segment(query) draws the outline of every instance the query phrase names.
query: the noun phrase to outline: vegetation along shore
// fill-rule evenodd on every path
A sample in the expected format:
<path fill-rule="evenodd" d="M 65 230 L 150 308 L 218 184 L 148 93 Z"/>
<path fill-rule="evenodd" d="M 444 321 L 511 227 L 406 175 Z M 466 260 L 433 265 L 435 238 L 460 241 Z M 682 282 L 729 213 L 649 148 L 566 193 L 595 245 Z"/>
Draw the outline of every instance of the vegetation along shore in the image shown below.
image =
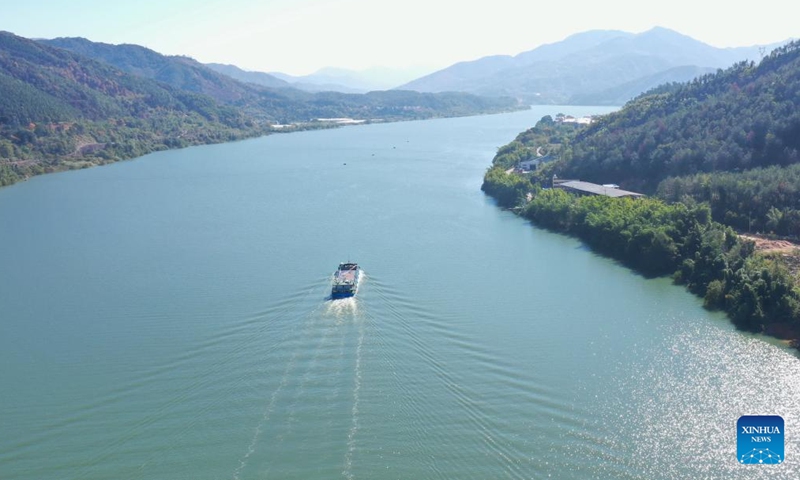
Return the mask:
<path fill-rule="evenodd" d="M 332 92 L 311 93 L 287 87 L 270 87 L 238 81 L 187 57 L 166 56 L 137 45 L 109 45 L 78 38 L 36 41 L 0 31 L 0 187 L 38 174 L 94 166 L 137 157 L 153 151 L 203 144 L 225 142 L 278 132 L 337 126 L 342 123 L 318 120 L 349 118 L 368 121 L 393 121 L 481 114 L 516 110 L 525 107 L 512 98 L 490 98 L 462 93 L 422 93 L 398 90 L 351 94 Z"/>
<path fill-rule="evenodd" d="M 772 52 L 758 63 L 744 61 L 726 70 L 700 77 L 690 83 L 665 85 L 637 97 L 615 113 L 599 117 L 587 125 L 546 117 L 506 146 L 500 148 L 484 178 L 482 189 L 501 205 L 543 227 L 576 236 L 596 250 L 648 276 L 668 275 L 704 299 L 705 307 L 723 310 L 741 329 L 773 335 L 800 346 L 800 286 L 797 249 L 757 249 L 753 238 L 782 238 L 788 247 L 800 239 L 800 74 L 800 43 L 793 42 Z M 583 196 L 558 187 L 558 177 L 615 185 L 647 194 L 641 198 L 614 198 L 603 195 Z"/>

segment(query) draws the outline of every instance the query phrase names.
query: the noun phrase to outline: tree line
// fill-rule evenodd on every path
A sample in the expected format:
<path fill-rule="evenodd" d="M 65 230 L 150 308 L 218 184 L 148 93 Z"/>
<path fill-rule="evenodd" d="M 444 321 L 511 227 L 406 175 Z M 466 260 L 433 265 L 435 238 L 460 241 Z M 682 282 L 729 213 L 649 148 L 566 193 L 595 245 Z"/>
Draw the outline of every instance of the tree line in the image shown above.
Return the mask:
<path fill-rule="evenodd" d="M 647 276 L 671 275 L 674 281 L 702 298 L 706 307 L 725 311 L 737 326 L 748 331 L 772 333 L 788 325 L 793 332 L 800 331 L 800 291 L 786 265 L 777 257 L 757 254 L 751 241 L 742 239 L 733 229 L 713 220 L 708 204 L 691 202 L 666 203 L 656 198 L 613 198 L 602 196 L 577 196 L 558 189 L 544 189 L 534 184 L 530 190 L 531 200 L 520 200 L 517 204 L 519 214 L 543 227 L 580 238 L 596 251 L 608 256 Z M 512 193 L 519 181 L 511 182 L 508 177 L 519 177 L 495 168 L 488 171 L 483 190 L 491 195 Z"/>
<path fill-rule="evenodd" d="M 199 144 L 229 141 L 269 133 L 273 123 L 302 123 L 298 128 L 328 128 L 324 124 L 310 126 L 307 122 L 315 118 L 348 117 L 367 119 L 400 120 L 462 115 L 513 110 L 520 107 L 514 99 L 484 98 L 461 93 L 373 92 L 363 95 L 326 92 L 316 94 L 290 89 L 270 89 L 242 83 L 212 71 L 196 62 L 162 55 L 141 49 L 104 45 L 122 66 L 116 67 L 104 61 L 0 31 L 0 187 L 37 174 L 102 164 L 159 150 Z M 154 70 L 164 73 L 158 81 L 144 74 Z M 149 62 L 158 60 L 163 69 L 153 69 Z"/>
<path fill-rule="evenodd" d="M 668 178 L 660 183 L 657 192 L 658 196 L 666 201 L 675 202 L 690 200 L 709 203 L 714 220 L 735 227 L 738 231 L 771 234 L 796 239 L 800 236 L 800 163 L 785 167 L 775 166 L 750 170 L 743 172 L 727 172 L 705 173 L 688 176 Z"/>
<path fill-rule="evenodd" d="M 685 84 L 676 85 L 643 94 L 627 104 L 619 111 L 602 117 L 575 135 L 569 146 L 564 149 L 558 168 L 563 175 L 605 184 L 609 179 L 632 190 L 654 193 L 662 180 L 672 177 L 724 171 L 741 171 L 772 166 L 787 166 L 800 162 L 800 69 L 800 42 L 793 42 L 773 52 L 759 63 L 741 62 L 728 69 L 705 75 Z"/>
<path fill-rule="evenodd" d="M 646 275 L 668 275 L 704 299 L 706 307 L 723 309 L 738 326 L 752 331 L 773 333 L 786 326 L 796 342 L 800 336 L 800 287 L 781 256 L 755 252 L 753 243 L 739 237 L 734 229 L 800 237 L 800 110 L 800 42 L 794 42 L 770 54 L 758 64 L 743 61 L 726 70 L 703 76 L 686 84 L 669 84 L 636 98 L 619 111 L 596 119 L 588 128 L 544 118 L 534 127 L 520 134 L 514 141 L 498 150 L 481 188 L 500 203 L 544 227 L 579 237 L 597 251 L 613 258 Z M 561 190 L 549 188 L 553 175 L 601 183 L 614 183 L 660 197 L 634 200 L 603 197 L 578 197 Z M 530 157 L 540 146 L 559 158 L 529 174 L 505 173 L 513 166 Z"/>

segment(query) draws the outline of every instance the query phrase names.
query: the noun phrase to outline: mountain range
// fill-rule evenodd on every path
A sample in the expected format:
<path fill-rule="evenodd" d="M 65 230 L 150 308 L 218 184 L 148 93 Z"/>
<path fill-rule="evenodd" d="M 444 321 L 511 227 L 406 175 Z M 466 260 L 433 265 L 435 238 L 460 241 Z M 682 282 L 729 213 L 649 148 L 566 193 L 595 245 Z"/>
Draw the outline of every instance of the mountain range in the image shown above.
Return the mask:
<path fill-rule="evenodd" d="M 774 49 L 759 61 L 742 61 L 686 83 L 665 85 L 642 94 L 610 114 L 595 117 L 585 126 L 546 116 L 507 145 L 500 147 L 481 189 L 537 225 L 578 237 L 594 250 L 649 276 L 667 276 L 703 299 L 704 308 L 725 311 L 738 328 L 788 340 L 800 349 L 800 251 L 787 242 L 774 242 L 775 238 L 800 240 L 800 66 L 800 42 L 793 41 Z M 652 198 L 622 199 L 607 194 L 615 189 L 595 190 L 595 197 L 572 194 L 557 187 L 556 178 L 606 184 L 611 182 L 648 195 Z M 536 159 L 542 149 L 553 159 L 528 173 L 514 173 L 514 166 L 523 161 Z"/>
<path fill-rule="evenodd" d="M 331 92 L 311 93 L 287 86 L 277 78 L 273 87 L 243 82 L 217 72 L 193 59 L 182 56 L 167 56 L 137 45 L 110 45 L 79 38 L 63 38 L 37 41 L 0 31 L 0 185 L 6 185 L 36 174 L 108 163 L 162 149 L 234 140 L 269 133 L 275 123 L 301 125 L 292 128 L 326 127 L 327 123 L 315 119 L 346 117 L 374 121 L 388 121 L 466 115 L 514 110 L 521 107 L 514 99 L 485 98 L 463 93 L 422 93 L 410 91 L 380 91 L 358 94 Z"/>
<path fill-rule="evenodd" d="M 191 58 L 182 56 L 167 56 L 142 46 L 129 44 L 115 45 L 91 41 L 84 38 L 68 38 L 44 39 L 36 40 L 40 44 L 69 51 L 78 55 L 99 61 L 136 76 L 150 79 L 170 85 L 181 90 L 207 95 L 222 103 L 241 103 L 253 100 L 260 91 L 249 84 L 244 84 L 226 75 L 217 73 Z M 286 84 L 280 83 L 274 86 L 289 86 Z"/>
<path fill-rule="evenodd" d="M 315 119 L 345 117 L 382 121 L 479 114 L 517 109 L 524 103 L 622 104 L 645 91 L 689 80 L 746 59 L 762 57 L 770 46 L 730 49 L 715 48 L 668 29 L 656 28 L 638 35 L 619 31 L 589 31 L 513 56 L 494 56 L 457 64 L 391 90 L 372 90 L 378 78 L 389 86 L 392 72 L 377 69 L 358 73 L 326 68 L 310 76 L 300 77 L 247 71 L 231 65 L 205 65 L 189 57 L 164 55 L 138 45 L 111 45 L 74 37 L 35 41 L 0 31 L 0 186 L 35 174 L 107 163 L 161 149 L 233 140 L 270 132 L 272 124 L 303 124 L 307 129 Z M 371 90 L 364 94 L 323 91 L 332 86 L 342 89 Z M 408 72 L 393 72 L 396 81 Z"/>
<path fill-rule="evenodd" d="M 383 67 L 374 67 L 362 70 L 353 70 L 331 67 L 325 67 L 309 75 L 301 76 L 293 76 L 273 71 L 272 75 L 289 82 L 296 88 L 300 88 L 309 91 L 320 91 L 324 90 L 345 91 L 352 93 L 363 93 L 371 91 L 392 89 L 430 72 L 430 69 L 418 68 L 407 68 L 403 69 Z"/>
<path fill-rule="evenodd" d="M 596 30 L 575 34 L 562 41 L 541 46 L 514 56 L 498 55 L 456 64 L 405 84 L 396 88 L 427 92 L 459 91 L 492 96 L 513 96 L 529 103 L 544 104 L 579 104 L 620 105 L 639 94 L 665 82 L 685 82 L 705 73 L 728 67 L 741 60 L 756 60 L 779 44 L 737 48 L 717 48 L 665 28 L 657 27 L 639 34 L 610 30 Z"/>
<path fill-rule="evenodd" d="M 267 73 L 254 71 L 248 71 L 233 65 L 214 63 L 207 63 L 207 67 L 241 81 L 269 87 L 290 87 L 313 93 L 327 91 L 346 93 L 365 93 L 372 91 L 388 90 L 416 78 L 429 71 L 429 69 L 415 68 L 397 69 L 385 67 L 375 67 L 359 71 L 332 67 L 326 67 L 308 75 L 296 76 L 278 72 Z"/>
<path fill-rule="evenodd" d="M 278 72 L 262 72 L 248 71 L 236 66 L 216 63 L 202 64 L 188 57 L 167 57 L 137 45 L 108 45 L 77 38 L 61 38 L 42 42 L 107 62 L 130 73 L 146 76 L 191 91 L 210 95 L 221 101 L 244 101 L 253 94 L 241 90 L 252 90 L 254 85 L 282 93 L 276 96 L 308 100 L 302 93 L 336 92 L 343 93 L 362 93 L 392 89 L 427 93 L 460 92 L 492 97 L 512 97 L 529 104 L 572 104 L 621 105 L 640 94 L 665 83 L 684 82 L 729 66 L 741 60 L 756 60 L 779 44 L 734 48 L 716 48 L 669 29 L 658 27 L 638 34 L 615 30 L 593 30 L 572 35 L 561 41 L 541 46 L 514 56 L 496 55 L 458 63 L 433 73 L 408 81 L 424 71 L 420 69 L 394 69 L 379 67 L 358 71 L 326 67 L 310 75 L 294 76 Z M 276 98 L 272 102 L 283 103 L 285 99 Z"/>
<path fill-rule="evenodd" d="M 372 91 L 365 94 L 351 94 L 334 91 L 311 92 L 297 88 L 292 84 L 269 74 L 258 72 L 248 72 L 231 65 L 205 65 L 191 58 L 183 56 L 167 56 L 138 45 L 114 45 L 91 41 L 83 38 L 58 38 L 50 40 L 37 40 L 39 44 L 66 50 L 107 64 L 130 74 L 164 83 L 180 90 L 208 96 L 220 103 L 238 108 L 255 118 L 282 123 L 304 122 L 316 118 L 351 117 L 363 119 L 403 119 L 483 113 L 515 108 L 516 102 L 509 98 L 501 99 L 489 97 L 481 98 L 471 94 L 450 92 L 435 93 L 407 91 Z"/>

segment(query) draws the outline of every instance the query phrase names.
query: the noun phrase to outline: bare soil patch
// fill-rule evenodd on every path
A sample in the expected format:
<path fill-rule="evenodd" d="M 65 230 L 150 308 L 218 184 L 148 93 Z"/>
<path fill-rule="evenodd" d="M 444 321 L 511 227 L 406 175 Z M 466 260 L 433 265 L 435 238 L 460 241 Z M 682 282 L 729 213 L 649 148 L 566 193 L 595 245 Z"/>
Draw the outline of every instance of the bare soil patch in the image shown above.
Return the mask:
<path fill-rule="evenodd" d="M 800 281 L 800 245 L 787 240 L 779 240 L 766 238 L 755 234 L 739 234 L 742 238 L 753 241 L 755 244 L 756 251 L 774 257 L 779 257 L 781 261 L 785 264 L 791 274 L 795 277 L 796 281 Z"/>
<path fill-rule="evenodd" d="M 783 252 L 788 253 L 792 252 L 800 247 L 798 244 L 785 240 L 778 240 L 766 238 L 755 234 L 740 234 L 740 237 L 754 242 L 756 250 L 764 252 Z"/>

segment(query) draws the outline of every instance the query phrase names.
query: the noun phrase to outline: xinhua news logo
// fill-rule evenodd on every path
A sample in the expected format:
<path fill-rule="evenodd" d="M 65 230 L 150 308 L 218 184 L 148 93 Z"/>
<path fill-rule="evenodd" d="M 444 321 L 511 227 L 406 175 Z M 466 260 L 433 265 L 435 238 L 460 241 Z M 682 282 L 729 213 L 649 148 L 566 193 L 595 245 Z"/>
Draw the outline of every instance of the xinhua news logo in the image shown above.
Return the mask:
<path fill-rule="evenodd" d="M 784 459 L 784 421 L 782 417 L 775 415 L 767 416 L 741 416 L 737 422 L 737 459 L 740 464 L 755 465 L 773 465 L 782 463 Z"/>

